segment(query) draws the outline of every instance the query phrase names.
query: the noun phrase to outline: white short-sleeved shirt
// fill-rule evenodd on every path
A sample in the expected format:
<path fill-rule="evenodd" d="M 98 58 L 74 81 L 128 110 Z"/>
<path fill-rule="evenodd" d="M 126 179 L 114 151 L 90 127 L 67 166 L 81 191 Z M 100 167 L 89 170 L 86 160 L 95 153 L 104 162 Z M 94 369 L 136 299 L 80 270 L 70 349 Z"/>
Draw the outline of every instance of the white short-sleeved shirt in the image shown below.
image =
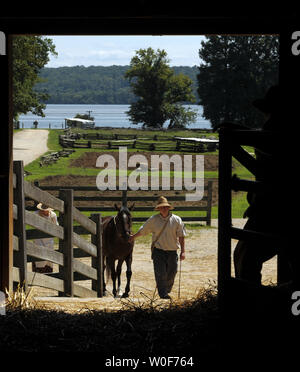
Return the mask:
<path fill-rule="evenodd" d="M 181 218 L 177 215 L 171 214 L 170 218 L 164 230 L 155 244 L 155 247 L 167 251 L 172 251 L 176 250 L 180 248 L 180 244 L 177 238 L 186 236 L 185 226 L 184 225 Z M 165 218 L 162 217 L 160 213 L 150 217 L 139 230 L 142 235 L 146 235 L 152 232 L 152 242 L 156 240 L 156 238 L 159 234 L 169 216 Z"/>

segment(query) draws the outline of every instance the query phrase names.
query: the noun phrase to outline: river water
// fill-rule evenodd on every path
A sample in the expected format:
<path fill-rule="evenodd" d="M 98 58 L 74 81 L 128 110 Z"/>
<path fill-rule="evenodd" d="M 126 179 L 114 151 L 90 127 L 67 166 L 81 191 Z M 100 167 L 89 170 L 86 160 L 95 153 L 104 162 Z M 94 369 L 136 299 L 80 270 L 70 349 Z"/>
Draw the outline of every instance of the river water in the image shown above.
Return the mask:
<path fill-rule="evenodd" d="M 60 129 L 64 127 L 64 119 L 73 117 L 77 114 L 90 114 L 94 119 L 97 127 L 134 128 L 139 128 L 143 125 L 141 124 L 136 125 L 131 123 L 126 113 L 129 109 L 130 105 L 105 105 L 97 104 L 99 105 L 87 104 L 49 104 L 44 111 L 45 117 L 41 117 L 28 113 L 25 115 L 20 115 L 19 119 L 20 123 L 20 128 L 33 128 L 33 121 L 38 121 L 38 128 Z M 194 129 L 198 128 L 201 129 L 210 129 L 211 127 L 210 122 L 202 117 L 202 113 L 203 111 L 202 106 L 196 105 L 187 105 L 184 107 L 189 107 L 198 113 L 196 122 L 187 126 L 187 128 Z"/>

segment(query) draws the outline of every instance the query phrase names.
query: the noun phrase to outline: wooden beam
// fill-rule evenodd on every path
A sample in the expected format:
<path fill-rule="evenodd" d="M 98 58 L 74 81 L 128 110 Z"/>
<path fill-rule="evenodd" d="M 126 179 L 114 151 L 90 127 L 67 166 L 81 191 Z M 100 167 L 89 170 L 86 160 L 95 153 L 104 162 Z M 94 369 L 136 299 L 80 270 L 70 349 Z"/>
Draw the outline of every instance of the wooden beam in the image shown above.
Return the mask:
<path fill-rule="evenodd" d="M 219 180 L 218 213 L 218 301 L 221 311 L 225 310 L 226 286 L 227 281 L 231 278 L 231 240 L 230 235 L 231 221 L 231 178 L 232 174 L 231 131 L 224 128 L 222 128 L 219 133 Z"/>
<path fill-rule="evenodd" d="M 34 227 L 44 232 L 52 235 L 61 239 L 64 239 L 64 229 L 60 226 L 56 225 L 44 218 L 39 216 L 33 212 L 25 211 L 25 222 L 29 225 Z"/>
<path fill-rule="evenodd" d="M 63 240 L 60 240 L 60 248 L 64 256 L 63 274 L 64 280 L 64 296 L 74 297 L 74 287 L 73 274 L 74 270 L 73 263 L 73 190 L 60 190 L 59 194 L 59 198 L 64 201 L 64 214 L 60 215 L 59 222 L 63 227 L 64 234 L 63 235 Z"/>
<path fill-rule="evenodd" d="M 13 168 L 16 175 L 16 187 L 14 191 L 14 202 L 17 207 L 17 218 L 14 222 L 14 233 L 18 238 L 18 251 L 14 255 L 14 266 L 19 267 L 20 269 L 20 284 L 24 285 L 25 293 L 28 289 L 27 276 L 27 250 L 26 237 L 25 226 L 26 228 L 25 219 L 25 207 L 24 184 L 24 172 L 23 161 L 14 161 Z"/>
<path fill-rule="evenodd" d="M 63 212 L 64 210 L 64 205 L 63 201 L 60 200 L 47 192 L 44 191 L 28 182 L 24 181 L 24 188 L 25 196 L 30 198 L 38 202 L 41 202 L 54 209 L 60 211 L 58 212 Z"/>
<path fill-rule="evenodd" d="M 13 257 L 13 213 L 12 209 L 13 201 L 13 148 L 12 144 L 13 138 L 13 124 L 12 109 L 13 105 L 12 98 L 12 36 L 6 36 L 8 41 L 6 43 L 7 49 L 6 55 L 1 55 L 0 62 L 0 74 L 1 78 L 0 91 L 2 99 L 0 102 L 3 120 L 1 128 L 0 145 L 1 162 L 0 163 L 0 191 L 1 195 L 0 204 L 1 215 L 0 232 L 0 291 L 5 292 L 5 290 L 11 291 L 13 283 L 12 277 Z"/>
<path fill-rule="evenodd" d="M 90 217 L 95 223 L 97 227 L 97 231 L 96 234 L 92 235 L 92 242 L 97 248 L 97 257 L 93 257 L 92 260 L 92 267 L 96 269 L 97 275 L 97 281 L 93 280 L 92 283 L 92 289 L 96 291 L 97 291 L 97 296 L 99 297 L 103 297 L 103 269 L 104 265 L 103 261 L 103 257 L 102 234 L 102 225 L 101 214 L 94 214 Z"/>

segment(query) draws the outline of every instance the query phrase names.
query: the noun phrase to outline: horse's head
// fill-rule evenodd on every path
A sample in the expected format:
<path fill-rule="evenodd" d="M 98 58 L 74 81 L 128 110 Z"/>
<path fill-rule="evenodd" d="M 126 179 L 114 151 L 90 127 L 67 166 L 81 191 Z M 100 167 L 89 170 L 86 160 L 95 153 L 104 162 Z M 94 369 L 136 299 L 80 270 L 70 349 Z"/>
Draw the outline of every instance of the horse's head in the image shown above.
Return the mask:
<path fill-rule="evenodd" d="M 117 231 L 119 235 L 123 237 L 124 239 L 128 240 L 129 237 L 131 233 L 132 223 L 132 219 L 131 212 L 129 212 L 133 209 L 134 205 L 134 204 L 129 207 L 125 206 L 118 207 L 115 203 L 115 207 L 118 212 L 118 213 L 115 219 Z"/>

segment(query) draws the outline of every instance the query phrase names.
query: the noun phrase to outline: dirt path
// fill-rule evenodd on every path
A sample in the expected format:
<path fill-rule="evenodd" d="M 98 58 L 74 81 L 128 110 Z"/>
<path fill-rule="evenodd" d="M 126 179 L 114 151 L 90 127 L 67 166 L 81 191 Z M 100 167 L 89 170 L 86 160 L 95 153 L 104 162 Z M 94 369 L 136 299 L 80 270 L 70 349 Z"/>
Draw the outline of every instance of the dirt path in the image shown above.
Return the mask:
<path fill-rule="evenodd" d="M 157 299 L 157 291 L 155 295 L 155 285 L 152 262 L 150 258 L 150 244 L 137 240 L 134 249 L 132 270 L 133 272 L 130 296 L 129 300 L 118 299 L 114 299 L 110 293 L 107 297 L 96 299 L 49 298 L 44 296 L 56 296 L 56 292 L 37 287 L 33 288 L 32 295 L 36 296 L 37 303 L 49 308 L 62 309 L 66 311 L 75 312 L 95 309 L 118 310 L 127 303 L 141 304 L 149 302 L 153 298 Z M 213 228 L 195 230 L 187 230 L 186 245 L 186 260 L 182 262 L 181 272 L 180 295 L 180 300 L 187 300 L 196 297 L 201 289 L 213 285 L 217 285 L 217 220 L 212 221 Z M 276 257 L 265 264 L 263 270 L 263 281 L 266 285 L 271 282 L 276 282 Z M 170 295 L 174 300 L 178 300 L 179 280 L 179 274 L 178 272 L 173 289 Z M 241 227 L 245 224 L 246 220 L 242 219 L 234 219 L 233 223 L 235 227 Z M 124 290 L 126 283 L 125 269 L 126 265 L 124 264 L 122 275 L 122 289 Z M 90 287 L 90 281 L 85 281 L 81 284 Z M 232 250 L 238 241 L 232 239 Z M 107 286 L 108 291 L 111 292 L 111 281 Z M 157 300 L 160 301 L 169 302 L 165 300 Z M 87 259 L 82 259 L 87 263 Z"/>
<path fill-rule="evenodd" d="M 26 165 L 33 161 L 43 154 L 48 151 L 47 143 L 49 131 L 47 130 L 25 129 L 14 134 L 13 139 L 13 160 L 23 160 L 25 166 Z"/>

